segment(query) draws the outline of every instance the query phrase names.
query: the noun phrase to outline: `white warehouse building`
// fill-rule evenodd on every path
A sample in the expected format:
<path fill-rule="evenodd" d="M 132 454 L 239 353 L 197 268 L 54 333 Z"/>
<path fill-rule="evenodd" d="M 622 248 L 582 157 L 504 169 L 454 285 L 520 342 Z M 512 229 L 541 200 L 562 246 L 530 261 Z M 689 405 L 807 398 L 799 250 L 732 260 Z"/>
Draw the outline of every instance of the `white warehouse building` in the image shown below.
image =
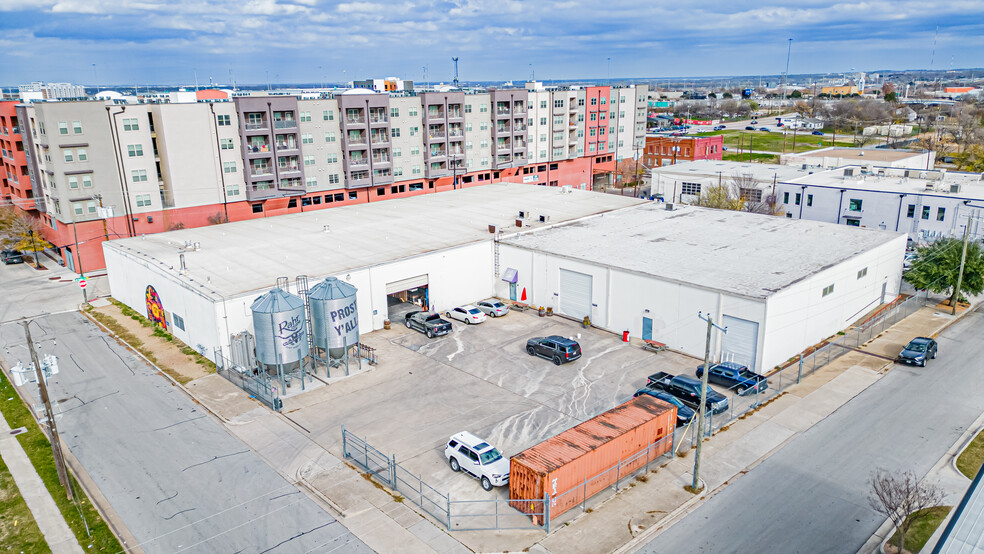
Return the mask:
<path fill-rule="evenodd" d="M 663 204 L 567 188 L 498 183 L 407 198 L 170 232 L 107 242 L 103 244 L 112 295 L 140 313 L 156 314 L 177 338 L 212 358 L 219 352 L 230 355 L 231 335 L 254 330 L 250 304 L 284 277 L 291 279 L 290 292 L 296 293 L 294 277 L 306 275 L 311 286 L 330 276 L 355 286 L 359 329 L 363 335 L 380 328 L 415 304 L 440 310 L 496 296 L 552 308 L 553 312 L 580 320 L 587 315 L 596 327 L 664 342 L 673 349 L 702 358 L 706 330 L 696 313 L 703 310 L 730 329 L 727 335 L 715 338 L 714 357 L 743 362 L 758 370 L 771 367 L 840 330 L 899 293 L 905 234 L 760 215 L 686 207 L 666 211 Z"/>
<path fill-rule="evenodd" d="M 903 234 L 746 213 L 684 206 L 668 210 L 661 204 L 651 203 L 607 213 L 552 229 L 538 230 L 500 241 L 500 263 L 514 271 L 519 287 L 532 291 L 530 301 L 579 319 L 587 315 L 598 327 L 668 344 L 670 348 L 702 358 L 705 350 L 706 324 L 697 317 L 700 310 L 728 328 L 727 335 L 714 334 L 713 359 L 740 362 L 759 371 L 767 370 L 850 325 L 876 307 L 898 297 L 906 239 Z M 500 282 L 498 294 L 506 292 Z"/>

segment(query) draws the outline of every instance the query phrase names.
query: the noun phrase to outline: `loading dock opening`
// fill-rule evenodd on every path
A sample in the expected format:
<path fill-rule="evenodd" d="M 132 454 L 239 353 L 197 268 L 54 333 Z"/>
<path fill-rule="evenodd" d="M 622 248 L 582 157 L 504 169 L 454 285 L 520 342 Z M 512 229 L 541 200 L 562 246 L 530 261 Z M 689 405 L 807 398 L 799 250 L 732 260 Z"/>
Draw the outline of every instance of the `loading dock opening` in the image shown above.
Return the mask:
<path fill-rule="evenodd" d="M 386 284 L 387 300 L 387 316 L 390 321 L 397 322 L 401 321 L 406 313 L 417 310 L 427 310 L 429 306 L 429 287 L 428 274 L 416 276 Z"/>

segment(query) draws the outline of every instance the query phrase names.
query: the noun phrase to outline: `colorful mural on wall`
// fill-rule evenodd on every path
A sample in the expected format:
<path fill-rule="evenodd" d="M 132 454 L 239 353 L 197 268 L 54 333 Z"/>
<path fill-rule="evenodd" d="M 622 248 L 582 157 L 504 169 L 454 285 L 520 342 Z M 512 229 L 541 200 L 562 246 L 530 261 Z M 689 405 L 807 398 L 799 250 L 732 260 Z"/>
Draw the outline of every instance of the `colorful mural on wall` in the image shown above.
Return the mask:
<path fill-rule="evenodd" d="M 156 326 L 167 331 L 167 323 L 164 310 L 159 296 L 153 286 L 148 285 L 145 292 L 145 297 L 148 319 Z"/>

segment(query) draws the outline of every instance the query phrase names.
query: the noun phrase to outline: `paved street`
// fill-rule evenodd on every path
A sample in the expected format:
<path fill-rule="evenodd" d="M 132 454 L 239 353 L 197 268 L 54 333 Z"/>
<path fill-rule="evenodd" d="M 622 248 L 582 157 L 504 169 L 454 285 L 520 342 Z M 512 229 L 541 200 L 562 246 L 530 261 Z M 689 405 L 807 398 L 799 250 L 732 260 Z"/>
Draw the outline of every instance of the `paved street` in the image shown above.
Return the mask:
<path fill-rule="evenodd" d="M 41 317 L 31 327 L 34 340 L 41 345 L 39 354 L 57 353 L 61 372 L 48 382 L 52 399 L 56 401 L 60 434 L 146 552 L 292 552 L 369 551 L 348 530 L 285 479 L 171 383 L 75 312 Z M 29 360 L 21 324 L 0 325 L 0 347 L 9 364 Z"/>
<path fill-rule="evenodd" d="M 979 331 L 984 315 L 976 311 L 952 326 L 940 336 L 940 356 L 926 368 L 895 366 L 890 373 L 732 484 L 647 545 L 640 551 L 668 553 L 683 552 L 857 552 L 886 519 L 867 504 L 868 478 L 877 465 L 892 470 L 911 470 L 922 478 L 984 410 L 984 397 L 976 392 L 984 388 L 984 375 L 979 370 L 984 341 Z"/>
<path fill-rule="evenodd" d="M 76 309 L 83 300 L 82 291 L 73 280 L 78 275 L 57 264 L 42 254 L 40 259 L 46 270 L 35 270 L 27 264 L 0 265 L 0 324 L 13 321 L 21 318 L 61 312 Z M 109 294 L 108 279 L 104 276 L 106 271 L 99 271 L 94 274 L 101 276 L 89 278 L 87 285 L 87 292 L 90 299 Z"/>

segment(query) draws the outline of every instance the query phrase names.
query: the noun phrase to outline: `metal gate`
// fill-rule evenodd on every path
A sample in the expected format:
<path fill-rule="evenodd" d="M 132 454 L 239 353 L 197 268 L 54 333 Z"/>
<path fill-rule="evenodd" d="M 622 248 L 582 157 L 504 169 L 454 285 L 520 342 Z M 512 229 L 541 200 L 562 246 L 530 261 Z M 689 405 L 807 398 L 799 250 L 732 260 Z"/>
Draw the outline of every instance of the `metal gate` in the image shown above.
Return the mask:
<path fill-rule="evenodd" d="M 559 312 L 578 319 L 582 319 L 586 316 L 591 317 L 592 299 L 592 276 L 564 269 L 559 269 L 559 291 L 560 301 Z"/>
<path fill-rule="evenodd" d="M 723 335 L 722 354 L 722 361 L 731 361 L 745 365 L 755 371 L 756 361 L 759 323 L 730 316 L 723 315 L 723 323 L 727 329 L 727 333 Z"/>
<path fill-rule="evenodd" d="M 343 424 L 342 428 L 343 444 L 343 453 L 345 458 L 351 458 L 368 472 L 375 479 L 395 490 L 393 471 L 390 458 L 370 445 L 365 438 L 356 437 L 347 431 Z"/>

